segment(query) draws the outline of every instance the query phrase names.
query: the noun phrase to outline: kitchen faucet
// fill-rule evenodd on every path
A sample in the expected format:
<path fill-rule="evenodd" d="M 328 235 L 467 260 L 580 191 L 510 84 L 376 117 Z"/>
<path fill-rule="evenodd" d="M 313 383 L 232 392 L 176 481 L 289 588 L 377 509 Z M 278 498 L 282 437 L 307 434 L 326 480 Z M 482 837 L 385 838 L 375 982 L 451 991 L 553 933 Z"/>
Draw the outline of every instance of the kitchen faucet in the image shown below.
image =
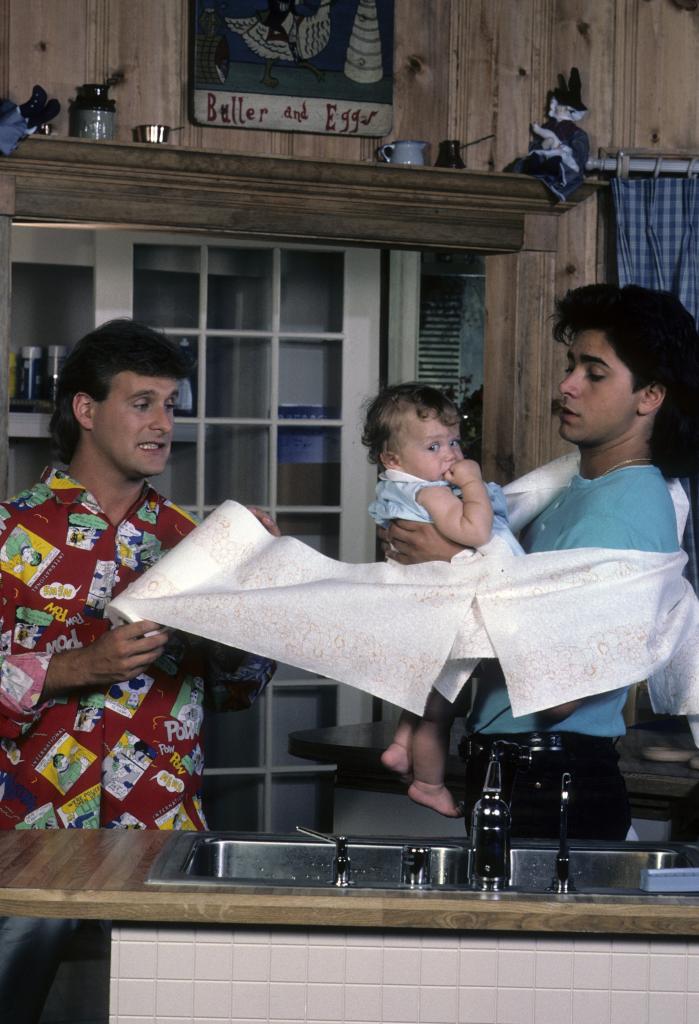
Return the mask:
<path fill-rule="evenodd" d="M 349 854 L 347 837 L 342 835 L 328 835 L 303 826 L 296 825 L 296 830 L 303 833 L 335 846 L 335 856 L 333 860 L 333 884 L 338 887 L 347 887 L 351 885 L 350 877 L 351 863 Z"/>
<path fill-rule="evenodd" d="M 566 770 L 561 777 L 560 812 L 559 839 L 559 848 L 555 864 L 555 873 L 548 891 L 563 894 L 575 891 L 575 886 L 569 875 L 570 861 L 567 832 L 568 824 L 568 810 L 572 777 Z"/>

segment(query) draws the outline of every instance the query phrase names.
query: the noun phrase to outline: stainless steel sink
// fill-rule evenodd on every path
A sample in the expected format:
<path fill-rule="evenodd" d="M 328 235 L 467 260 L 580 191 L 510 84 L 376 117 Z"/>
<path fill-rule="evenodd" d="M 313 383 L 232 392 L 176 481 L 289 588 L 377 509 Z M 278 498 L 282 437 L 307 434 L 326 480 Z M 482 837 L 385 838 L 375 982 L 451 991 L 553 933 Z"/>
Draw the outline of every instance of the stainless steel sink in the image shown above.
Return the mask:
<path fill-rule="evenodd" d="M 295 836 L 245 833 L 175 833 L 152 867 L 146 882 L 158 885 L 333 887 L 335 845 Z M 467 841 L 429 839 L 417 844 L 402 838 L 378 839 L 348 837 L 351 888 L 452 890 L 469 888 L 469 851 Z M 579 893 L 639 892 L 642 869 L 699 866 L 699 846 L 673 843 L 570 843 L 570 875 Z M 549 841 L 514 841 L 511 853 L 511 891 L 543 893 L 549 886 L 554 874 L 557 845 Z M 416 848 L 429 848 L 429 882 L 417 885 L 410 882 L 410 873 L 406 869 Z"/>

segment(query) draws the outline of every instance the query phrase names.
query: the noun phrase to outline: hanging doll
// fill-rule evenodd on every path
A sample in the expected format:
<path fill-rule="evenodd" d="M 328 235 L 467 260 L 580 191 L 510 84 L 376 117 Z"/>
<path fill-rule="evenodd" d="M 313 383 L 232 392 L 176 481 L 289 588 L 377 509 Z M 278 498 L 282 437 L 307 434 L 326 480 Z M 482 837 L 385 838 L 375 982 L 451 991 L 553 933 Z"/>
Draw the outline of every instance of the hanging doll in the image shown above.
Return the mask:
<path fill-rule="evenodd" d="M 542 126 L 534 122 L 531 127 L 536 138 L 530 143 L 528 156 L 517 160 L 509 166 L 508 170 L 531 175 L 539 178 L 559 200 L 566 200 L 582 182 L 589 153 L 589 142 L 587 134 L 578 125 L 588 112 L 581 98 L 581 82 L 578 68 L 572 67 L 567 85 L 563 75 L 559 75 L 559 86 L 549 94 L 548 116 Z"/>

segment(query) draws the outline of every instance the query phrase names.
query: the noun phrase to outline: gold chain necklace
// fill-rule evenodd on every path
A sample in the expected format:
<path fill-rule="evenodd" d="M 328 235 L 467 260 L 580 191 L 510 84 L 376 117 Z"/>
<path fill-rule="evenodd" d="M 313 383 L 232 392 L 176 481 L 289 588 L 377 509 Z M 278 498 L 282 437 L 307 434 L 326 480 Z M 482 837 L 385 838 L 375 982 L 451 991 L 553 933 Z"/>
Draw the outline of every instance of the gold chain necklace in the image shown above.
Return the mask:
<path fill-rule="evenodd" d="M 600 475 L 600 478 L 610 474 L 616 470 L 625 466 L 636 465 L 648 465 L 652 464 L 652 460 L 649 458 L 633 458 L 624 460 L 614 465 Z"/>

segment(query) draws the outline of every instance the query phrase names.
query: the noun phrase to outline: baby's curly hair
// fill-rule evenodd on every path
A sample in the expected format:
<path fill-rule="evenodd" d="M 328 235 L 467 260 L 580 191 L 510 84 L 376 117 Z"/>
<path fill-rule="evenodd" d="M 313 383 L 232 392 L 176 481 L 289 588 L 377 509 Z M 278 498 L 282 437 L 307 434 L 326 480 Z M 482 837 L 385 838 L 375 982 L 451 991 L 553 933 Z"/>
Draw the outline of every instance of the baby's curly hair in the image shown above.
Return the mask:
<path fill-rule="evenodd" d="M 446 395 L 434 387 L 414 381 L 386 387 L 380 391 L 378 395 L 365 403 L 365 417 L 361 440 L 368 449 L 368 461 L 373 464 L 378 464 L 382 453 L 387 450 L 390 443 L 394 442 L 403 416 L 407 410 L 413 409 L 419 418 L 426 419 L 434 416 L 444 425 L 450 426 L 459 424 L 460 416 L 457 407 Z"/>

